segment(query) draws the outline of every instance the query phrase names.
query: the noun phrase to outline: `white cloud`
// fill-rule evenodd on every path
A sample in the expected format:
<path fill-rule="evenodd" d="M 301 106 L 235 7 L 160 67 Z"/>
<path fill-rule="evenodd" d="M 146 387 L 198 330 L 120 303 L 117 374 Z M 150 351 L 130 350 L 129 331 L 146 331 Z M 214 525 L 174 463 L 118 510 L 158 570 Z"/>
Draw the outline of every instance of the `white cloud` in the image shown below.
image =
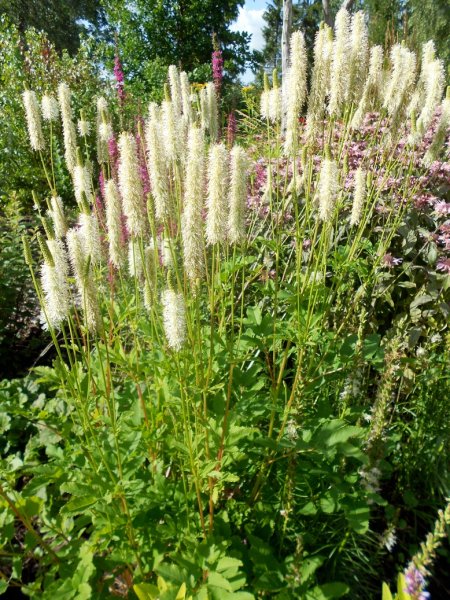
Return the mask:
<path fill-rule="evenodd" d="M 262 33 L 262 28 L 264 24 L 263 15 L 265 11 L 263 10 L 248 9 L 242 6 L 239 11 L 239 15 L 237 21 L 230 26 L 231 31 L 243 31 L 251 34 L 250 49 L 253 50 L 262 50 L 264 46 L 264 41 Z"/>

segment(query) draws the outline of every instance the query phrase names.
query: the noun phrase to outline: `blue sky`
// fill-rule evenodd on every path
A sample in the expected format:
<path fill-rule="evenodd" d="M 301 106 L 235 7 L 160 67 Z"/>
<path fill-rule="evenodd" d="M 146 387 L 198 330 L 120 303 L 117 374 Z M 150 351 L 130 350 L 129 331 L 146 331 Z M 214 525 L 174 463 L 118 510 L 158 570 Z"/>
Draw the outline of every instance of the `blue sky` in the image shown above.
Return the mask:
<path fill-rule="evenodd" d="M 244 31 L 251 34 L 250 48 L 253 50 L 261 50 L 263 46 L 262 28 L 263 24 L 263 15 L 269 0 L 246 0 L 245 5 L 240 8 L 239 16 L 236 22 L 231 26 L 231 30 Z M 243 83 L 249 83 L 253 78 L 251 71 L 247 71 L 242 78 Z"/>

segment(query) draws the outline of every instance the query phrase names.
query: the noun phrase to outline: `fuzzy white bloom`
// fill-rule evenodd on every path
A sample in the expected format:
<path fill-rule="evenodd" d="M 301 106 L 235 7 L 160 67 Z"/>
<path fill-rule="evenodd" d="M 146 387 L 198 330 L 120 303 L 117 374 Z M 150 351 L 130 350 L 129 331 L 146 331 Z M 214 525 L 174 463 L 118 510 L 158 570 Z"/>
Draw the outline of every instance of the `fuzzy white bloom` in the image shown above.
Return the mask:
<path fill-rule="evenodd" d="M 308 106 L 306 122 L 306 133 L 308 138 L 316 137 L 318 125 L 324 117 L 325 107 L 324 107 L 330 76 L 330 70 L 333 45 L 331 29 L 326 24 L 318 30 L 316 35 L 314 49 L 314 66 L 312 74 L 312 78 L 311 89 L 308 100 Z"/>
<path fill-rule="evenodd" d="M 109 254 L 109 258 L 111 262 L 116 268 L 120 268 L 123 264 L 124 260 L 124 256 L 122 244 L 122 220 L 121 201 L 118 188 L 114 180 L 110 178 L 105 184 L 106 223 L 108 234 Z"/>
<path fill-rule="evenodd" d="M 406 100 L 415 80 L 416 60 L 415 54 L 411 52 L 406 48 L 396 43 L 391 50 L 391 70 L 389 80 L 385 89 L 384 101 L 383 105 L 391 116 L 399 112 Z"/>
<path fill-rule="evenodd" d="M 42 98 L 41 103 L 42 115 L 44 120 L 49 121 L 56 121 L 59 116 L 59 108 L 57 100 L 51 95 L 45 94 Z"/>
<path fill-rule="evenodd" d="M 97 98 L 96 107 L 97 105 L 97 112 L 101 114 L 105 114 L 106 118 L 108 115 L 108 105 L 106 99 L 101 96 Z"/>
<path fill-rule="evenodd" d="M 358 11 L 352 16 L 351 23 L 350 46 L 349 88 L 348 86 L 346 100 L 358 103 L 361 98 L 367 73 L 369 53 L 368 34 L 367 26 L 365 20 L 365 16 L 363 11 Z"/>
<path fill-rule="evenodd" d="M 76 164 L 76 146 L 77 148 L 76 131 L 73 121 L 71 102 L 71 93 L 69 88 L 66 83 L 61 83 L 58 88 L 58 96 L 61 115 L 63 128 L 63 132 L 65 152 L 65 159 L 68 170 L 71 174 Z"/>
<path fill-rule="evenodd" d="M 180 82 L 181 90 L 182 106 L 183 118 L 188 126 L 191 123 L 194 117 L 193 114 L 191 98 L 190 85 L 187 73 L 183 71 L 180 74 Z"/>
<path fill-rule="evenodd" d="M 324 222 L 329 222 L 333 215 L 338 193 L 338 171 L 336 163 L 332 160 L 327 158 L 323 160 L 321 168 L 318 192 L 319 198 L 319 218 Z"/>
<path fill-rule="evenodd" d="M 62 82 L 58 87 L 58 97 L 61 115 L 63 122 L 66 120 L 72 121 L 73 119 L 71 104 L 71 93 L 70 89 L 66 83 Z"/>
<path fill-rule="evenodd" d="M 262 119 L 267 119 L 269 118 L 270 110 L 269 105 L 270 107 L 270 90 L 265 90 L 261 93 L 260 102 L 260 115 Z"/>
<path fill-rule="evenodd" d="M 373 105 L 375 100 L 381 97 L 383 85 L 383 48 L 380 46 L 373 46 L 370 51 L 369 68 L 369 72 L 360 101 L 352 119 L 351 126 L 353 129 L 357 129 L 362 123 L 364 117 L 369 107 Z"/>
<path fill-rule="evenodd" d="M 159 114 L 156 106 L 150 107 L 150 114 L 146 126 L 146 141 L 148 160 L 149 173 L 154 201 L 156 219 L 161 220 L 168 217 L 170 212 L 169 179 L 169 174 L 165 158 L 163 142 L 163 132 L 158 118 Z"/>
<path fill-rule="evenodd" d="M 436 56 L 436 50 L 434 40 L 430 40 L 422 45 L 422 64 L 425 68 L 431 62 L 435 60 Z"/>
<path fill-rule="evenodd" d="M 371 91 L 374 95 L 381 96 L 382 89 L 384 76 L 383 68 L 384 54 L 382 46 L 377 45 L 372 47 L 370 51 L 369 68 L 368 80 L 371 87 Z"/>
<path fill-rule="evenodd" d="M 439 105 L 442 99 L 445 81 L 445 70 L 444 63 L 440 60 L 437 59 L 428 63 L 426 72 L 425 89 L 425 102 L 423 108 L 417 121 L 417 129 L 420 134 L 424 134 L 430 124 L 437 106 Z"/>
<path fill-rule="evenodd" d="M 442 107 L 441 116 L 431 144 L 424 156 L 423 163 L 427 166 L 431 165 L 432 162 L 438 160 L 440 151 L 441 151 L 446 139 L 448 129 L 450 126 L 450 97 L 448 96 L 442 101 Z"/>
<path fill-rule="evenodd" d="M 173 245 L 171 239 L 165 238 L 162 243 L 161 248 L 161 254 L 162 264 L 167 268 L 173 267 L 174 261 L 173 255 L 174 251 Z"/>
<path fill-rule="evenodd" d="M 108 142 L 113 136 L 113 131 L 111 123 L 102 121 L 99 125 L 98 132 L 100 137 L 103 142 Z"/>
<path fill-rule="evenodd" d="M 234 146 L 231 151 L 231 158 L 229 196 L 228 238 L 231 243 L 236 243 L 242 240 L 245 236 L 245 214 L 247 195 L 247 176 L 248 160 L 245 152 L 243 148 L 239 146 Z"/>
<path fill-rule="evenodd" d="M 157 266 L 159 262 L 158 245 L 155 246 L 154 240 L 150 240 L 150 243 L 146 246 L 144 251 L 145 263 L 145 277 L 148 282 L 153 289 L 156 284 L 157 270 Z"/>
<path fill-rule="evenodd" d="M 82 241 L 84 254 L 90 257 L 91 264 L 95 265 L 101 263 L 102 253 L 101 240 L 99 226 L 97 217 L 95 213 L 87 214 L 83 212 L 79 217 L 79 230 L 80 240 Z"/>
<path fill-rule="evenodd" d="M 182 294 L 178 293 L 171 289 L 165 289 L 162 294 L 163 315 L 164 329 L 169 347 L 176 351 L 180 350 L 185 342 L 186 338 L 186 328 L 185 305 L 184 299 Z"/>
<path fill-rule="evenodd" d="M 208 209 L 206 221 L 206 238 L 208 244 L 213 244 L 225 241 L 228 210 L 227 202 L 228 180 L 228 152 L 223 144 L 216 144 L 211 147 L 209 152 L 207 209 Z"/>
<path fill-rule="evenodd" d="M 41 122 L 41 118 L 39 106 L 35 92 L 26 89 L 23 93 L 23 100 L 25 108 L 26 118 L 30 142 L 32 149 L 38 151 L 44 149 L 45 145 Z"/>
<path fill-rule="evenodd" d="M 305 102 L 307 89 L 306 85 L 307 69 L 307 56 L 304 36 L 301 31 L 296 31 L 291 35 L 290 58 L 289 68 L 283 86 L 283 102 L 286 114 L 286 138 L 284 148 L 286 153 L 294 152 L 298 145 L 298 118 Z"/>
<path fill-rule="evenodd" d="M 170 65 L 168 70 L 168 74 L 170 89 L 170 94 L 173 107 L 175 114 L 178 119 L 182 112 L 182 101 L 181 84 L 180 75 L 176 66 Z"/>
<path fill-rule="evenodd" d="M 65 217 L 63 205 L 61 197 L 57 196 L 52 196 L 50 202 L 51 209 L 50 207 L 49 213 L 53 223 L 55 235 L 58 240 L 64 237 L 67 231 L 67 225 Z"/>
<path fill-rule="evenodd" d="M 268 113 L 269 119 L 272 123 L 280 122 L 282 111 L 282 97 L 280 88 L 276 87 L 269 91 Z"/>
<path fill-rule="evenodd" d="M 101 321 L 101 315 L 98 302 L 97 291 L 92 274 L 92 266 L 84 251 L 84 242 L 82 233 L 80 230 L 72 228 L 67 231 L 67 242 L 70 261 L 80 299 L 81 306 L 84 316 L 86 325 L 90 332 L 94 332 L 98 331 Z"/>
<path fill-rule="evenodd" d="M 186 275 L 192 284 L 204 274 L 204 253 L 203 249 L 202 220 L 204 177 L 204 141 L 202 130 L 192 125 L 189 132 L 188 147 L 188 155 L 186 167 L 184 206 L 182 221 L 183 258 Z"/>
<path fill-rule="evenodd" d="M 129 230 L 132 235 L 137 236 L 144 234 L 146 229 L 144 205 L 144 195 L 139 170 L 136 141 L 132 134 L 124 132 L 120 135 L 119 142 L 120 161 L 118 170 L 119 184 L 122 197 L 124 213 L 127 219 L 127 225 Z"/>
<path fill-rule="evenodd" d="M 44 294 L 45 312 L 48 319 L 48 325 L 57 329 L 68 316 L 70 303 L 69 301 L 68 270 L 67 256 L 63 245 L 60 240 L 48 240 L 47 245 L 53 259 L 53 264 L 50 264 L 45 260 L 41 267 L 41 283 Z"/>
<path fill-rule="evenodd" d="M 173 103 L 166 100 L 162 102 L 162 127 L 164 143 L 164 151 L 167 161 L 176 161 L 180 155 L 179 146 L 180 139 L 179 138 L 179 130 L 176 119 Z"/>
<path fill-rule="evenodd" d="M 201 126 L 204 131 L 209 130 L 209 110 L 208 97 L 206 87 L 205 87 L 200 90 L 199 94 L 200 108 Z"/>
<path fill-rule="evenodd" d="M 422 45 L 421 69 L 418 81 L 407 110 L 408 115 L 411 116 L 420 113 L 424 105 L 426 97 L 426 83 L 428 76 L 428 68 L 431 62 L 435 61 L 435 47 L 434 42 L 431 40 Z M 418 138 L 421 136 L 412 136 Z"/>
<path fill-rule="evenodd" d="M 78 132 L 81 137 L 86 137 L 89 135 L 91 127 L 90 128 L 90 124 L 87 120 L 83 119 L 79 119 L 77 124 Z"/>
<path fill-rule="evenodd" d="M 128 269 L 130 276 L 135 278 L 140 281 L 143 279 L 144 267 L 142 257 L 139 241 L 135 239 L 130 239 L 128 243 Z"/>
<path fill-rule="evenodd" d="M 208 82 L 206 86 L 207 98 L 208 102 L 209 124 L 209 130 L 211 141 L 214 142 L 217 140 L 218 134 L 218 115 L 217 98 L 215 86 L 213 82 Z"/>
<path fill-rule="evenodd" d="M 99 97 L 96 102 L 97 108 L 96 128 L 97 130 L 97 160 L 99 164 L 103 164 L 108 162 L 109 158 L 108 146 L 108 142 L 109 138 L 107 139 L 104 138 L 101 133 L 102 126 L 104 123 L 109 121 L 109 117 L 107 101 L 104 97 Z"/>
<path fill-rule="evenodd" d="M 350 221 L 350 225 L 353 226 L 358 224 L 360 220 L 366 197 L 366 172 L 362 168 L 358 168 L 355 174 L 354 182 L 354 186 L 353 203 Z"/>
<path fill-rule="evenodd" d="M 349 68 L 350 64 L 349 62 L 350 50 L 349 46 L 350 38 L 350 18 L 349 14 L 345 8 L 341 8 L 336 15 L 335 26 L 335 40 L 333 46 L 333 54 L 330 75 L 330 90 L 328 108 L 330 115 L 340 115 L 346 100 L 349 87 L 349 81 L 350 75 Z"/>
<path fill-rule="evenodd" d="M 72 175 L 73 181 L 74 190 L 76 201 L 80 204 L 82 201 L 82 197 L 84 193 L 89 204 L 93 199 L 93 190 L 92 185 L 91 174 L 89 169 L 87 165 L 83 166 L 83 165 L 78 164 L 74 166 Z"/>

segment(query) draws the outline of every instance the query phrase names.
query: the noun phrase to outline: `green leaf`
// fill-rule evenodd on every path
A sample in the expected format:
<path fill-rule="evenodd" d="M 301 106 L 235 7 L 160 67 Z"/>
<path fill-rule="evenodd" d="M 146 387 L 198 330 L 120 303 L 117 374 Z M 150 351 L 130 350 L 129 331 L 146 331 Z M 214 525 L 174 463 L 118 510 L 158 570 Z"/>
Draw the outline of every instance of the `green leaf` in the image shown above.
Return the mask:
<path fill-rule="evenodd" d="M 362 505 L 357 506 L 346 512 L 346 516 L 350 526 L 355 532 L 359 534 L 363 534 L 367 532 L 369 527 L 370 510 L 368 506 L 364 504 L 360 504 Z"/>
<path fill-rule="evenodd" d="M 301 568 L 301 581 L 306 582 L 315 572 L 322 564 L 324 561 L 324 557 L 320 556 L 314 556 L 312 557 L 307 557 L 302 561 Z"/>
<path fill-rule="evenodd" d="M 327 514 L 331 514 L 336 511 L 338 507 L 338 503 L 336 499 L 331 496 L 330 494 L 326 494 L 325 496 L 320 499 L 320 506 L 323 512 Z"/>
<path fill-rule="evenodd" d="M 242 566 L 242 561 L 238 559 L 230 557 L 224 557 L 219 560 L 216 569 L 219 573 L 220 572 L 230 569 L 238 568 Z"/>
<path fill-rule="evenodd" d="M 184 582 L 186 578 L 186 574 L 178 566 L 173 564 L 162 563 L 155 568 L 156 573 L 165 579 L 176 584 L 180 585 Z"/>
<path fill-rule="evenodd" d="M 411 600 L 411 596 L 405 591 L 407 587 L 404 574 L 403 573 L 399 573 L 397 580 L 397 600 Z"/>
<path fill-rule="evenodd" d="M 155 600 L 159 597 L 160 592 L 157 586 L 147 583 L 142 583 L 138 584 L 134 584 L 133 588 L 136 594 L 140 600 Z"/>
<path fill-rule="evenodd" d="M 208 575 L 208 588 L 210 585 L 216 587 L 232 592 L 233 591 L 231 586 L 228 580 L 219 573 L 214 571 L 210 571 Z"/>
<path fill-rule="evenodd" d="M 383 582 L 382 587 L 382 600 L 393 600 L 393 598 L 390 590 L 388 586 L 385 582 Z"/>
<path fill-rule="evenodd" d="M 72 498 L 61 510 L 61 514 L 67 515 L 68 514 L 75 514 L 83 511 L 87 508 L 93 505 L 98 501 L 98 497 L 88 496 L 82 496 L 80 497 Z"/>
<path fill-rule="evenodd" d="M 316 514 L 317 512 L 317 507 L 312 503 L 314 502 L 309 502 L 303 506 L 299 511 L 299 513 L 307 516 L 311 516 Z"/>
<path fill-rule="evenodd" d="M 345 584 L 340 582 L 333 582 L 314 587 L 312 590 L 311 590 L 306 593 L 306 600 L 330 600 L 341 597 L 349 591 L 349 587 Z"/>
<path fill-rule="evenodd" d="M 8 584 L 5 580 L 1 579 L 0 580 L 0 594 L 4 594 L 8 589 Z"/>

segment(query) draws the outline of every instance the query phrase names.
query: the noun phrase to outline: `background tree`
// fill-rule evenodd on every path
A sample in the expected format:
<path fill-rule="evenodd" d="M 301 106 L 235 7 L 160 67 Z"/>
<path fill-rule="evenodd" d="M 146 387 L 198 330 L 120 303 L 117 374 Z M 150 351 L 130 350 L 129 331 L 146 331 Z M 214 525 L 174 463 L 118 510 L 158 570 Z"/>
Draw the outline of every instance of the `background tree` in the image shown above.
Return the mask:
<path fill-rule="evenodd" d="M 450 18 L 450 10 L 448 0 L 408 0 L 405 8 L 407 12 L 406 26 L 409 38 L 413 46 L 418 46 L 431 39 L 435 41 L 438 56 L 445 61 L 449 70 L 450 68 L 450 45 L 449 40 Z"/>
<path fill-rule="evenodd" d="M 275 68 L 281 68 L 281 48 L 283 9 L 283 0 L 273 0 L 267 7 L 263 17 L 265 24 L 262 31 L 265 43 L 263 51 L 258 54 L 258 59 L 255 65 L 255 70 L 259 70 L 263 69 L 270 73 Z M 322 4 L 321 0 L 301 0 L 292 4 L 292 31 L 301 28 L 304 33 L 308 50 L 312 49 L 316 30 L 318 25 L 323 18 L 322 8 Z"/>
<path fill-rule="evenodd" d="M 50 42 L 52 42 L 58 50 L 66 49 L 72 54 L 78 49 L 80 41 L 80 33 L 85 32 L 97 33 L 105 25 L 104 18 L 104 13 L 99 0 L 0 0 L 0 15 L 5 15 L 9 21 L 16 25 L 21 35 L 23 42 L 26 29 L 31 27 L 39 31 L 45 31 Z"/>
<path fill-rule="evenodd" d="M 215 34 L 223 53 L 225 68 L 230 76 L 235 76 L 244 70 L 252 55 L 249 49 L 249 34 L 230 31 L 230 26 L 237 18 L 240 6 L 244 4 L 244 0 L 162 0 L 158 2 L 148 2 L 148 0 L 137 0 L 131 5 L 120 0 L 103 0 L 109 27 L 118 33 L 118 41 L 123 59 L 125 73 L 129 79 L 144 87 L 144 91 L 149 91 L 153 86 L 146 84 L 155 68 L 175 64 L 189 72 L 194 72 L 194 79 L 203 80 L 210 75 L 209 67 L 213 50 L 212 39 Z"/>

